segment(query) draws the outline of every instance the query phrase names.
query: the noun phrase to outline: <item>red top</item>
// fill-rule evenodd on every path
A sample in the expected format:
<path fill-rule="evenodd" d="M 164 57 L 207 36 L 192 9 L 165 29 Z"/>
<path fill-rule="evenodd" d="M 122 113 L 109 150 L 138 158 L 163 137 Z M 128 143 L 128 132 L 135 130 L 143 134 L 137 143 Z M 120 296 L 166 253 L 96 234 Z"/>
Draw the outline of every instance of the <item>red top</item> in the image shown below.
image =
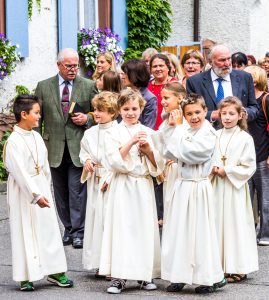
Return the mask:
<path fill-rule="evenodd" d="M 162 122 L 161 113 L 162 113 L 161 96 L 161 91 L 163 87 L 166 83 L 165 84 L 161 84 L 157 85 L 153 83 L 154 80 L 149 83 L 148 88 L 157 98 L 157 112 L 156 123 L 154 129 L 154 130 L 158 130 L 158 129 Z M 169 82 L 176 81 L 177 79 L 173 77 L 171 79 L 166 82 Z"/>

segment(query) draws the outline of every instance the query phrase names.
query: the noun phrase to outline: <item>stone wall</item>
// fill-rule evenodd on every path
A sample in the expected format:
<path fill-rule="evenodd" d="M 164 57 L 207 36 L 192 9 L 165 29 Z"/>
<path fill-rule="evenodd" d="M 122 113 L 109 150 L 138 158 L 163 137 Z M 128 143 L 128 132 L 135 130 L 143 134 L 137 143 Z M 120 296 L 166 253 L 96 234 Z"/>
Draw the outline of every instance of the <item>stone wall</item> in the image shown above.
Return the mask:
<path fill-rule="evenodd" d="M 16 70 L 11 76 L 0 82 L 0 108 L 5 106 L 7 102 L 13 98 L 16 94 L 15 89 L 16 85 L 23 85 L 32 91 L 36 86 L 38 81 L 47 78 L 56 74 L 57 70 L 56 60 L 57 56 L 57 12 L 56 1 L 52 0 L 41 0 L 42 5 L 40 15 L 38 12 L 34 1 L 32 21 L 29 21 L 29 57 L 22 59 L 22 61 L 18 63 Z"/>

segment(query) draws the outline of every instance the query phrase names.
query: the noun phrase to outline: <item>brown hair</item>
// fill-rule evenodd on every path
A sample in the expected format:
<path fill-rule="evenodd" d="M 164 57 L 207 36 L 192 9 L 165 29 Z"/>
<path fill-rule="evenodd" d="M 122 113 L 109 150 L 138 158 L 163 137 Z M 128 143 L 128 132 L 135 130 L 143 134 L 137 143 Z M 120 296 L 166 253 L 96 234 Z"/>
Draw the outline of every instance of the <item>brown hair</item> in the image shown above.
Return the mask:
<path fill-rule="evenodd" d="M 238 121 L 237 125 L 243 130 L 247 131 L 247 124 L 246 115 L 244 112 L 244 108 L 241 101 L 237 97 L 233 96 L 229 96 L 225 98 L 219 103 L 218 109 L 219 107 L 220 117 L 221 115 L 221 110 L 224 108 L 232 105 L 236 107 L 235 108 L 239 115 L 242 115 L 242 118 L 239 120 Z"/>
<path fill-rule="evenodd" d="M 19 94 L 15 99 L 13 106 L 13 112 L 15 116 L 16 121 L 19 122 L 21 121 L 21 114 L 24 110 L 28 115 L 32 109 L 34 104 L 39 104 L 40 106 L 40 102 L 37 96 L 32 95 L 28 94 Z"/>
<path fill-rule="evenodd" d="M 94 96 L 93 100 L 92 98 L 92 106 L 100 111 L 106 111 L 111 114 L 113 114 L 113 120 L 117 118 L 118 114 L 118 109 L 117 105 L 118 95 L 115 93 L 107 91 L 104 91 Z"/>
<path fill-rule="evenodd" d="M 111 71 L 107 71 L 102 74 L 103 78 L 103 91 L 108 91 L 118 93 L 121 91 L 122 87 L 121 79 L 119 74 L 117 72 Z"/>
<path fill-rule="evenodd" d="M 119 96 L 118 101 L 118 111 L 123 106 L 129 101 L 133 101 L 137 100 L 139 104 L 141 110 L 143 110 L 145 106 L 146 102 L 143 98 L 140 92 L 136 91 L 129 87 L 127 88 L 122 90 Z"/>
<path fill-rule="evenodd" d="M 207 109 L 204 99 L 202 96 L 194 93 L 192 93 L 188 95 L 187 96 L 181 103 L 181 107 L 184 115 L 184 108 L 188 105 L 193 104 L 197 104 L 201 105 L 201 106 L 204 110 Z"/>
<path fill-rule="evenodd" d="M 191 49 L 189 50 L 185 53 L 184 54 L 182 58 L 181 63 L 182 67 L 184 67 L 184 65 L 188 59 L 193 58 L 197 59 L 197 61 L 198 59 L 201 65 L 201 68 L 203 68 L 205 64 L 205 62 L 203 56 L 200 51 L 192 49 Z"/>
<path fill-rule="evenodd" d="M 186 97 L 186 91 L 184 87 L 180 82 L 176 81 L 171 81 L 173 82 L 170 82 L 164 85 L 163 89 L 165 89 L 172 92 L 176 97 L 179 97 L 181 95 L 184 97 Z"/>

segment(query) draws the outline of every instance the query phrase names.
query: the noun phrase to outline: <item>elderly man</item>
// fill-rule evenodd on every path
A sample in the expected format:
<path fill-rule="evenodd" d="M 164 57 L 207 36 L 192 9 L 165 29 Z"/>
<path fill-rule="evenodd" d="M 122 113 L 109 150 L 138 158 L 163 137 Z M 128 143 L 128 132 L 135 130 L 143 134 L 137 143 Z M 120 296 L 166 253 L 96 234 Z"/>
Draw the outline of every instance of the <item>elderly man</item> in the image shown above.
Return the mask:
<path fill-rule="evenodd" d="M 243 71 L 235 70 L 232 69 L 231 60 L 231 54 L 228 47 L 222 44 L 213 46 L 209 55 L 209 59 L 212 66 L 210 70 L 201 73 L 190 77 L 187 81 L 187 93 L 194 93 L 202 95 L 204 97 L 208 110 L 207 119 L 214 123 L 214 127 L 218 128 L 220 124 L 219 121 L 219 112 L 217 108 L 219 102 L 224 98 L 228 96 L 236 96 L 241 100 L 246 110 L 249 122 L 256 118 L 258 111 L 257 103 L 255 97 L 253 80 L 251 75 Z"/>
<path fill-rule="evenodd" d="M 83 136 L 86 126 L 90 126 L 92 122 L 91 116 L 86 114 L 92 110 L 91 101 L 97 90 L 94 82 L 90 80 L 78 76 L 79 64 L 79 57 L 77 52 L 69 48 L 59 51 L 57 63 L 59 73 L 55 76 L 38 83 L 35 93 L 42 102 L 41 119 L 43 122 L 43 130 L 42 135 L 48 150 L 48 157 L 51 169 L 56 205 L 59 216 L 65 228 L 63 239 L 63 245 L 73 244 L 74 248 L 83 248 L 83 239 L 87 192 L 86 185 L 81 185 L 80 180 L 82 170 L 82 166 L 79 159 L 80 141 Z M 77 102 L 77 112 L 72 115 L 69 114 L 69 103 Z M 40 132 L 42 127 L 42 121 L 40 124 Z"/>

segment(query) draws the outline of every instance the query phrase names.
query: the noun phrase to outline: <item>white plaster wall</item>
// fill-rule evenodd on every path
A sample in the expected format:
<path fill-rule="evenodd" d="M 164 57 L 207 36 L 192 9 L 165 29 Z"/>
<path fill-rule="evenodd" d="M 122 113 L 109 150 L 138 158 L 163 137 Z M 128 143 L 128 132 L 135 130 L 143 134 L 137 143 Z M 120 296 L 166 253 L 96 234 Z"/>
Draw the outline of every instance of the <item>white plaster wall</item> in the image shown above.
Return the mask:
<path fill-rule="evenodd" d="M 172 32 L 169 38 L 166 43 L 166 45 L 172 46 L 177 45 L 191 41 L 193 41 L 193 0 L 172 0 L 170 1 L 173 14 L 171 18 L 172 18 Z"/>
<path fill-rule="evenodd" d="M 265 53 L 269 51 L 269 0 L 257 0 L 253 2 L 251 7 L 250 20 L 250 44 L 249 53 L 255 55 L 256 59 L 264 57 Z"/>
<path fill-rule="evenodd" d="M 269 28 L 268 24 L 269 4 L 269 0 L 231 0 L 227 1 L 219 0 L 200 0 L 200 6 L 199 35 L 200 41 L 204 38 L 209 38 L 220 43 L 225 43 L 231 48 L 231 52 L 240 51 L 260 57 L 264 55 L 265 51 L 269 51 Z M 172 21 L 172 32 L 165 45 L 172 45 L 188 43 L 193 40 L 193 0 L 187 0 L 183 1 L 175 0 L 170 0 L 173 12 Z"/>
<path fill-rule="evenodd" d="M 38 81 L 45 79 L 57 73 L 57 67 L 56 63 L 57 55 L 57 13 L 56 0 L 41 0 L 42 5 L 40 14 L 39 14 L 35 5 L 35 1 L 33 1 L 34 5 L 33 12 L 32 21 L 29 21 L 29 56 L 21 61 L 17 66 L 16 71 L 4 80 L 0 81 L 0 108 L 2 108 L 16 95 L 15 88 L 18 85 L 23 85 L 32 91 L 36 86 Z"/>

